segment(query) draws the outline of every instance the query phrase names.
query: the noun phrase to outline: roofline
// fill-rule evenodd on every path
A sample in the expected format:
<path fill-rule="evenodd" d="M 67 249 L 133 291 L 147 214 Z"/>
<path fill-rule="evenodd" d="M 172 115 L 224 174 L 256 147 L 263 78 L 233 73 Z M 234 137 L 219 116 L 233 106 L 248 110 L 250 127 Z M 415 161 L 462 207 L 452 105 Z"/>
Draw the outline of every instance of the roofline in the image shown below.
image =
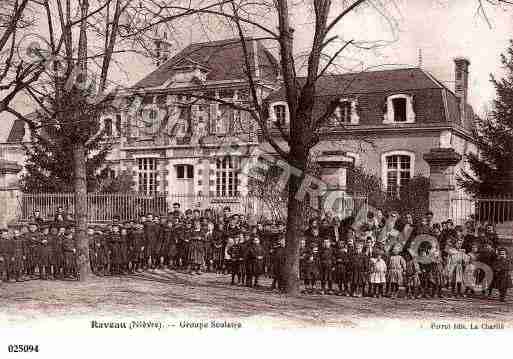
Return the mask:
<path fill-rule="evenodd" d="M 151 74 L 155 72 L 164 66 L 181 60 L 188 59 L 189 53 L 185 54 L 185 56 L 179 56 L 191 47 L 200 45 L 200 48 L 211 47 L 220 47 L 224 42 L 226 46 L 234 43 L 241 42 L 241 38 L 232 38 L 228 39 L 212 41 L 193 43 L 191 43 L 178 52 L 173 56 L 165 61 L 160 65 L 150 72 L 144 77 L 133 85 L 129 87 L 130 89 L 137 88 L 149 88 L 147 87 L 137 87 L 136 85 L 142 81 Z M 264 40 L 256 39 L 251 37 L 244 38 L 244 40 L 258 43 Z M 193 60 L 189 59 L 191 61 L 199 65 L 204 67 L 206 69 L 210 70 L 209 68 Z M 258 56 L 257 54 L 252 54 L 256 59 Z"/>

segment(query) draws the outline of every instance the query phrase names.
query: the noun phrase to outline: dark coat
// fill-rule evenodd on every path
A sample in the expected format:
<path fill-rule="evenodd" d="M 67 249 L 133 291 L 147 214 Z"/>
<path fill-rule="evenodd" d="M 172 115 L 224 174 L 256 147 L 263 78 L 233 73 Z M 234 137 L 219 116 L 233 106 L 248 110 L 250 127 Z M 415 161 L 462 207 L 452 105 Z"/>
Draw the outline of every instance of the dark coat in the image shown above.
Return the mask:
<path fill-rule="evenodd" d="M 246 264 L 248 271 L 255 275 L 261 275 L 265 272 L 264 261 L 264 257 L 265 251 L 261 244 L 251 244 L 248 248 L 246 252 Z"/>
<path fill-rule="evenodd" d="M 352 257 L 350 262 L 352 278 L 351 279 L 353 285 L 364 285 L 367 281 L 369 271 L 370 267 L 370 261 L 369 257 L 363 253 L 355 253 Z"/>
<path fill-rule="evenodd" d="M 494 275 L 492 283 L 492 288 L 494 288 L 502 291 L 512 287 L 512 283 L 511 272 L 513 270 L 513 266 L 511 260 L 507 258 L 497 258 L 494 262 L 492 267 L 494 272 Z"/>

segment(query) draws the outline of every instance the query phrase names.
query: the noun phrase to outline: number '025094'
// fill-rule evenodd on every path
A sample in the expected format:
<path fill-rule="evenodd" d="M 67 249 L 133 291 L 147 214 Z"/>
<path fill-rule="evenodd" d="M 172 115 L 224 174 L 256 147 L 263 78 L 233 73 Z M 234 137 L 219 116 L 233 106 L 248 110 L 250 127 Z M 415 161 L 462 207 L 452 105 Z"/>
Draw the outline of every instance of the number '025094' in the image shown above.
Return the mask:
<path fill-rule="evenodd" d="M 8 352 L 13 353 L 20 352 L 18 353 L 38 352 L 39 352 L 39 345 L 35 345 L 17 344 L 11 344 L 9 345 L 8 346 Z"/>

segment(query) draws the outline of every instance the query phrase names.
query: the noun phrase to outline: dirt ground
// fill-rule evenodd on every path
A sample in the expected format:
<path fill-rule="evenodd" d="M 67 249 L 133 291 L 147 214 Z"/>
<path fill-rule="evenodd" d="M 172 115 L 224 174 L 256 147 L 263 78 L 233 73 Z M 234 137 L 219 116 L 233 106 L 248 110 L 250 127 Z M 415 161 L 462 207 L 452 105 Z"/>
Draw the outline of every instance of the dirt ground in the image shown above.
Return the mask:
<path fill-rule="evenodd" d="M 96 278 L 86 283 L 71 281 L 47 281 L 31 280 L 19 283 L 0 283 L 0 322 L 14 327 L 25 326 L 38 321 L 73 317 L 92 318 L 165 318 L 176 323 L 185 319 L 208 320 L 237 320 L 246 325 L 277 328 L 286 327 L 296 327 L 329 326 L 353 328 L 364 328 L 391 322 L 407 322 L 415 326 L 424 328 L 434 321 L 455 320 L 497 322 L 506 323 L 506 328 L 513 329 L 513 294 L 511 290 L 505 303 L 499 302 L 497 296 L 490 299 L 471 298 L 457 299 L 450 298 L 413 300 L 384 298 L 380 299 L 313 295 L 289 296 L 263 289 L 254 289 L 230 285 L 228 276 L 212 274 L 194 275 L 169 271 L 158 271 L 154 273 L 144 273 L 126 276 Z M 269 286 L 270 282 L 267 278 L 262 284 Z"/>

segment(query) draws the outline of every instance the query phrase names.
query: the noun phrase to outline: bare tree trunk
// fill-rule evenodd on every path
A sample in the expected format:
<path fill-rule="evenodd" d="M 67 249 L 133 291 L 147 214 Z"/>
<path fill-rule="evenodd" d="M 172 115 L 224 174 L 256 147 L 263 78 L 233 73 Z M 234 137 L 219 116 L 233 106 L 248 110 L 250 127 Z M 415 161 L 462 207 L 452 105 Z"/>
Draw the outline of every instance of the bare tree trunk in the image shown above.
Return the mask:
<path fill-rule="evenodd" d="M 87 194 L 86 167 L 85 147 L 83 143 L 77 142 L 73 148 L 74 181 L 75 205 L 76 236 L 77 250 L 77 263 L 80 274 L 80 281 L 86 281 L 91 278 L 91 272 L 89 256 L 89 250 L 88 239 L 86 235 L 87 225 L 87 200 L 86 202 Z"/>
<path fill-rule="evenodd" d="M 286 256 L 283 271 L 283 276 L 285 283 L 285 290 L 288 294 L 295 295 L 299 294 L 299 245 L 301 216 L 302 215 L 300 202 L 296 198 L 296 194 L 300 186 L 301 180 L 299 177 L 292 176 L 289 184 L 290 188 L 289 194 L 286 238 L 285 253 Z"/>
<path fill-rule="evenodd" d="M 300 176 L 291 176 L 288 185 L 287 224 L 286 228 L 285 263 L 282 274 L 285 282 L 285 290 L 288 294 L 295 295 L 299 295 L 299 259 L 301 228 L 303 212 L 301 202 L 297 197 L 299 191 L 305 175 L 304 170 Z M 294 158 L 296 166 L 306 168 L 307 156 L 304 149 L 306 147 L 297 142 L 293 148 L 291 145 L 291 157 Z"/>

